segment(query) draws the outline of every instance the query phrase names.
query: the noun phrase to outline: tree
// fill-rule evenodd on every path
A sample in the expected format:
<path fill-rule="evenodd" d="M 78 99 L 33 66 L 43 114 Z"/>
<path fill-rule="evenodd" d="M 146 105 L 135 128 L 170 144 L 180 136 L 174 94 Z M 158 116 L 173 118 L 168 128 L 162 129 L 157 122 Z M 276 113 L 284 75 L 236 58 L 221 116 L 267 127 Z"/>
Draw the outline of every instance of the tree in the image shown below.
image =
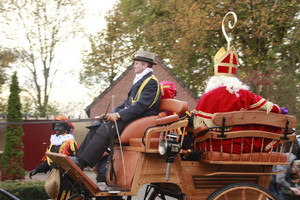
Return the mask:
<path fill-rule="evenodd" d="M 21 125 L 7 125 L 6 130 L 6 135 L 4 151 L 1 160 L 2 173 L 1 176 L 1 181 L 10 180 L 23 179 L 25 175 L 25 172 L 23 168 L 23 154 L 24 156 L 23 147 L 22 137 L 24 134 Z M 19 95 L 20 91 L 19 85 L 16 71 L 12 76 L 12 81 L 10 87 L 10 93 L 8 102 L 7 117 L 7 122 L 22 121 L 21 104 Z"/>
<path fill-rule="evenodd" d="M 80 73 L 80 81 L 86 85 L 90 87 L 99 87 L 99 91 L 103 90 L 111 85 L 116 78 L 124 71 L 131 61 L 130 55 L 132 55 L 135 50 L 132 46 L 132 44 L 129 39 L 130 35 L 126 35 L 126 24 L 124 24 L 117 10 L 114 15 L 108 15 L 107 20 L 112 22 L 108 24 L 107 29 L 99 33 L 95 36 L 90 35 L 89 37 L 90 47 L 91 45 L 90 51 L 86 51 L 83 57 L 83 64 L 84 68 Z"/>
<path fill-rule="evenodd" d="M 212 73 L 213 69 L 212 59 L 214 51 L 206 49 L 210 46 L 217 46 L 222 43 L 218 39 L 221 32 L 220 27 L 216 28 L 216 24 L 211 23 L 214 13 L 211 18 L 207 17 L 208 13 L 212 10 L 213 6 L 210 1 L 203 1 L 199 2 L 191 0 L 184 1 L 182 0 L 175 1 L 169 0 L 161 1 L 155 0 L 150 2 L 138 0 L 132 1 L 126 0 L 122 0 L 118 6 L 117 10 L 120 10 L 127 26 L 134 37 L 131 37 L 133 44 L 138 47 L 148 47 L 160 57 L 166 64 L 170 66 L 172 70 L 193 92 L 200 94 L 204 87 L 206 78 Z M 208 35 L 212 37 L 209 40 Z"/>
<path fill-rule="evenodd" d="M 11 68 L 11 63 L 15 62 L 16 58 L 16 55 L 12 50 L 3 48 L 1 49 L 0 50 L 0 95 L 2 92 L 3 86 L 7 80 L 7 77 L 6 70 Z M 5 100 L 1 94 L 0 101 L 0 112 L 4 112 L 6 109 L 6 104 L 4 103 L 6 99 Z"/>
<path fill-rule="evenodd" d="M 225 29 L 233 39 L 231 44 L 235 46 L 239 54 L 240 60 L 238 75 L 241 80 L 250 86 L 252 91 L 270 100 L 288 108 L 290 114 L 300 117 L 299 108 L 300 101 L 299 68 L 299 11 L 300 5 L 296 0 L 258 1 L 220 1 L 212 3 L 208 0 L 197 1 L 193 0 L 154 0 L 150 1 L 136 0 L 121 0 L 115 9 L 111 12 L 113 16 L 118 16 L 125 25 L 119 26 L 119 37 L 129 39 L 133 46 L 138 48 L 147 46 L 161 58 L 182 81 L 194 92 L 200 96 L 203 92 L 205 82 L 213 73 L 213 58 L 217 51 L 223 46 L 227 45 L 221 29 L 222 19 L 228 11 L 235 11 L 238 17 L 236 26 L 233 30 Z M 117 25 L 113 19 L 107 23 Z"/>
<path fill-rule="evenodd" d="M 6 39 L 17 46 L 20 58 L 21 58 L 20 67 L 27 69 L 28 75 L 26 85 L 24 85 L 25 89 L 29 94 L 40 116 L 45 116 L 49 102 L 49 98 L 55 76 L 59 68 L 59 62 L 57 59 L 57 50 L 60 45 L 70 39 L 81 30 L 80 21 L 84 15 L 84 7 L 81 0 L 43 0 L 39 1 L 23 0 L 7 0 L 1 1 L 3 11 L 0 16 L 4 19 L 1 24 L 3 30 L 12 30 L 12 32 L 7 32 Z"/>
<path fill-rule="evenodd" d="M 16 52 L 15 54 L 12 50 L 6 49 L 0 49 L 0 87 L 5 83 L 7 79 L 7 75 L 6 74 L 5 69 L 7 69 L 11 67 L 10 65 L 11 63 L 16 61 Z"/>

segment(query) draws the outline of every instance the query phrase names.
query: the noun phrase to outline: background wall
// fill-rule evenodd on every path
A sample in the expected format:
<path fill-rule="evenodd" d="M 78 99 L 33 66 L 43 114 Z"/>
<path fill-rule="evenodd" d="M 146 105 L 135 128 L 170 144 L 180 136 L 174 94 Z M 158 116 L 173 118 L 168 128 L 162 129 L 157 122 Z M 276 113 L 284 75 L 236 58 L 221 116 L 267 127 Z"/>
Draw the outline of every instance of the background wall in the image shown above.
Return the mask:
<path fill-rule="evenodd" d="M 24 135 L 22 139 L 24 147 L 24 152 L 23 165 L 24 169 L 28 171 L 32 170 L 41 163 L 41 159 L 42 159 L 44 155 L 46 150 L 50 143 L 50 137 L 54 132 L 51 127 L 52 119 L 47 120 L 43 119 L 36 120 L 24 120 L 27 122 L 43 122 L 40 124 L 22 124 Z M 73 123 L 74 127 L 74 136 L 79 145 L 81 144 L 88 130 L 88 129 L 85 127 L 89 125 L 89 122 L 77 122 Z M 5 133 L 6 125 L 0 125 L 0 156 L 4 149 L 5 141 Z M 5 120 L 0 120 L 0 122 L 5 122 Z"/>

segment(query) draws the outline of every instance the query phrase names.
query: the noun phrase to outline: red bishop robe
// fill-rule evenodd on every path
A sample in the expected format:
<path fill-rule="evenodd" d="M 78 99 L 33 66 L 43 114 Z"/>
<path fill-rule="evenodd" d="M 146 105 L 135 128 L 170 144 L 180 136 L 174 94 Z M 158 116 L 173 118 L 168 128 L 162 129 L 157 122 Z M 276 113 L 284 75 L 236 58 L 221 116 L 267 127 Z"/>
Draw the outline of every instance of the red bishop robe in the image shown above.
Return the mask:
<path fill-rule="evenodd" d="M 250 91 L 241 89 L 236 94 L 232 94 L 226 90 L 226 86 L 220 87 L 213 90 L 204 94 L 200 99 L 196 107 L 196 111 L 194 113 L 194 127 L 195 129 L 201 126 L 215 127 L 212 121 L 212 117 L 213 113 L 227 112 L 232 111 L 240 111 L 241 109 L 254 110 L 264 110 L 268 113 L 271 112 L 275 112 L 280 113 L 280 107 L 273 103 L 268 101 L 260 96 L 254 94 Z M 241 126 L 232 127 L 231 131 L 242 130 L 266 130 L 278 133 L 281 131 L 273 127 L 269 127 L 256 125 L 247 125 Z M 233 153 L 240 153 L 241 149 L 241 139 L 233 139 Z M 251 146 L 251 138 L 244 138 L 243 143 L 244 143 L 243 148 L 244 153 L 250 152 Z M 230 153 L 231 151 L 230 144 L 231 140 L 226 138 L 223 142 L 223 151 Z M 212 147 L 213 151 L 220 151 L 220 140 L 212 139 Z M 261 139 L 257 138 L 254 141 L 253 151 L 259 151 L 261 144 Z M 266 146 L 272 141 L 268 140 L 264 140 L 264 151 L 270 151 L 270 145 Z M 210 146 L 207 141 L 206 149 L 210 151 Z M 203 142 L 201 148 L 205 150 L 205 145 Z M 201 147 L 195 147 L 198 149 Z"/>

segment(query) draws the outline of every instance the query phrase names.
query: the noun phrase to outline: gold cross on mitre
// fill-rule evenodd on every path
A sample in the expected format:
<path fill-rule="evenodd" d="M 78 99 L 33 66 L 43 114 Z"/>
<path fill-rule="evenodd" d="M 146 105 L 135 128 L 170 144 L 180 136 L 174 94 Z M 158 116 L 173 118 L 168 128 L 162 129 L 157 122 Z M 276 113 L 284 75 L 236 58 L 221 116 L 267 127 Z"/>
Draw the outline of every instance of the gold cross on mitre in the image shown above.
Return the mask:
<path fill-rule="evenodd" d="M 215 65 L 214 66 L 214 71 L 216 76 L 220 75 L 229 76 L 235 76 L 238 62 L 238 56 L 236 51 L 234 47 L 230 47 L 230 41 L 228 36 L 226 33 L 224 23 L 225 19 L 229 14 L 233 15 L 234 19 L 235 20 L 233 25 L 231 25 L 231 21 L 228 21 L 229 28 L 232 29 L 235 25 L 237 18 L 236 14 L 233 12 L 228 12 L 223 19 L 222 24 L 222 30 L 225 37 L 227 41 L 227 53 L 223 47 L 219 50 L 215 56 L 214 61 Z"/>
<path fill-rule="evenodd" d="M 236 51 L 234 47 L 232 47 L 226 52 L 224 48 L 222 47 L 217 53 L 215 56 L 214 60 L 215 66 L 214 64 L 215 75 L 220 76 L 220 75 L 229 76 L 235 76 L 238 62 L 238 56 Z"/>

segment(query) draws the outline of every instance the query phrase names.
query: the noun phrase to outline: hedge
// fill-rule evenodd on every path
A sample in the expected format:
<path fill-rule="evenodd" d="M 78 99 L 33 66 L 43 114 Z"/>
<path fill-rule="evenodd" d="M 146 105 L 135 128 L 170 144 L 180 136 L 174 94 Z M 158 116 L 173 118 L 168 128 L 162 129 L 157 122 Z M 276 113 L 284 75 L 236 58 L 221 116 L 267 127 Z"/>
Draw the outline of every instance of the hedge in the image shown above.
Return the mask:
<path fill-rule="evenodd" d="M 49 199 L 49 197 L 46 192 L 44 188 L 44 181 L 27 181 L 23 182 L 6 182 L 0 183 L 0 187 L 8 192 L 22 200 L 31 200 L 35 199 L 44 200 Z"/>

